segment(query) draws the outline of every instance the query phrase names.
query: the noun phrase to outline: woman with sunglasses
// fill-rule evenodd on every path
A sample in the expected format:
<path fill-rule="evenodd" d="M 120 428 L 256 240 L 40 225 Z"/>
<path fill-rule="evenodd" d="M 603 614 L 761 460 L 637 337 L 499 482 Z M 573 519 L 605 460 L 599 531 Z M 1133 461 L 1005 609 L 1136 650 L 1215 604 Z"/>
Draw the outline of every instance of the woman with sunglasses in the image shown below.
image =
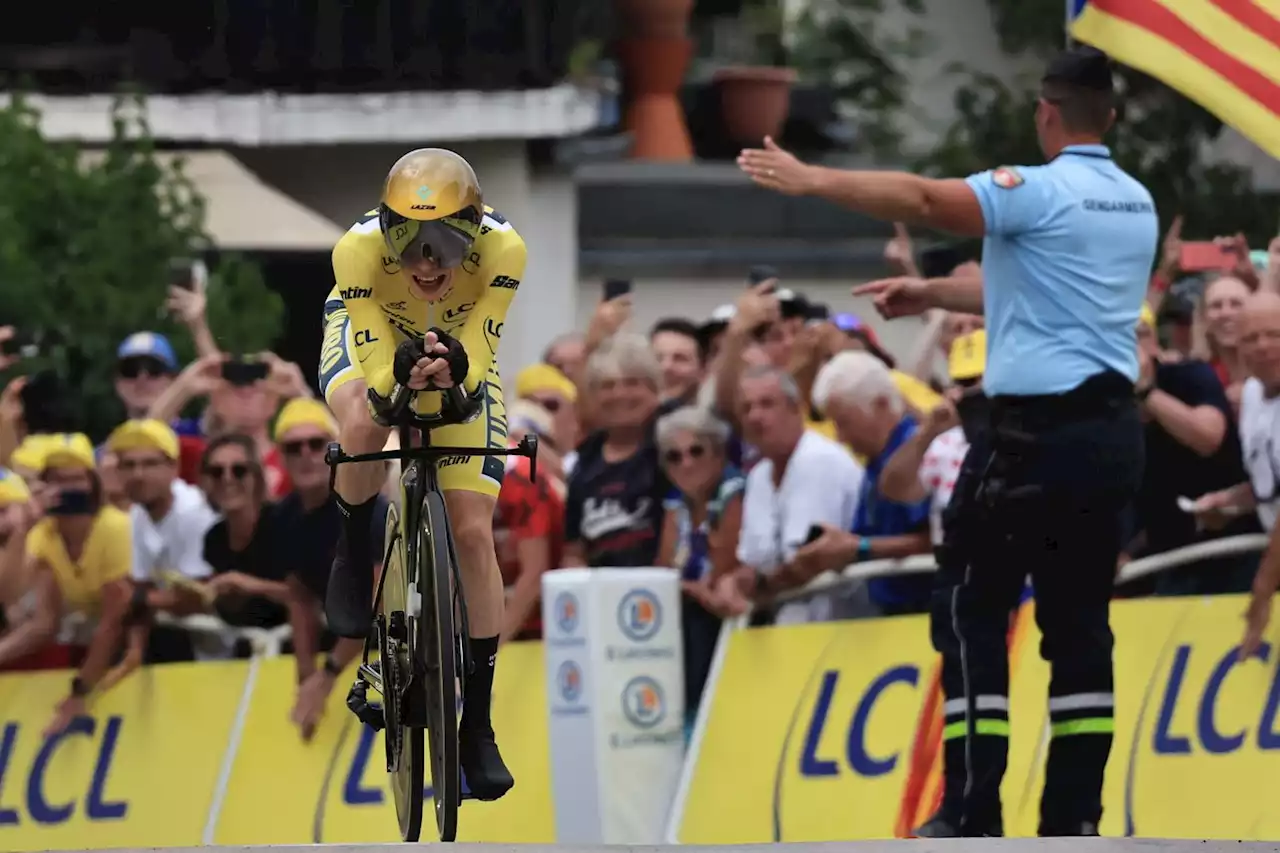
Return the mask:
<path fill-rule="evenodd" d="M 291 595 L 278 560 L 280 528 L 275 507 L 268 503 L 267 483 L 254 439 L 233 433 L 212 439 L 206 448 L 202 462 L 202 481 L 211 504 L 223 517 L 205 534 L 204 557 L 214 573 L 207 586 L 216 599 L 215 610 L 223 622 L 236 627 L 272 628 L 284 624 Z M 211 648 L 203 651 L 209 656 L 224 656 L 231 650 Z"/>
<path fill-rule="evenodd" d="M 740 601 L 717 591 L 718 580 L 730 577 L 737 564 L 736 553 L 742 517 L 743 473 L 727 460 L 726 449 L 731 429 L 704 408 L 687 406 L 660 418 L 655 428 L 662 466 L 674 487 L 664 502 L 664 516 L 657 564 L 680 569 L 682 576 L 682 619 L 685 663 L 686 729 L 693 722 L 710 666 L 722 618 L 742 610 Z"/>

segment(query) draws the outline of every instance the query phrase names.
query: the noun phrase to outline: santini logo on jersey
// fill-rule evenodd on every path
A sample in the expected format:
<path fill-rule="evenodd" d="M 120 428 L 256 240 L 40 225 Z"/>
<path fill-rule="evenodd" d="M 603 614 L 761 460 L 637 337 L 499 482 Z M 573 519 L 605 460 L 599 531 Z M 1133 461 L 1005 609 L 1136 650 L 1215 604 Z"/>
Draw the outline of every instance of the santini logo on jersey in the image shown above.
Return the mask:
<path fill-rule="evenodd" d="M 497 276 L 492 281 L 490 286 L 495 288 L 514 289 L 518 288 L 520 281 L 507 276 Z"/>
<path fill-rule="evenodd" d="M 372 288 L 349 287 L 340 290 L 340 296 L 345 300 L 368 298 L 372 297 Z"/>

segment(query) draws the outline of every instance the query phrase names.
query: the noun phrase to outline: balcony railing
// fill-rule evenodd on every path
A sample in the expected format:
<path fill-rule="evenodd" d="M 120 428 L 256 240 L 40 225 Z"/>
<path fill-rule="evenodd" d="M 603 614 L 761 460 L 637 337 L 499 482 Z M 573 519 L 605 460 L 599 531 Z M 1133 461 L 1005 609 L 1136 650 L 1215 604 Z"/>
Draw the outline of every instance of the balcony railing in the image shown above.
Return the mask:
<path fill-rule="evenodd" d="M 9 86 L 21 81 L 43 92 L 66 94 L 109 91 L 130 83 L 151 92 L 175 94 L 215 91 L 345 92 L 415 90 L 498 90 L 542 88 L 565 78 L 570 55 L 580 40 L 598 37 L 607 17 L 593 0 L 312 0 L 194 0 L 174 5 L 128 0 L 105 4 L 94 0 L 68 0 L 51 6 L 38 4 L 8 23 L 0 35 L 0 76 Z"/>

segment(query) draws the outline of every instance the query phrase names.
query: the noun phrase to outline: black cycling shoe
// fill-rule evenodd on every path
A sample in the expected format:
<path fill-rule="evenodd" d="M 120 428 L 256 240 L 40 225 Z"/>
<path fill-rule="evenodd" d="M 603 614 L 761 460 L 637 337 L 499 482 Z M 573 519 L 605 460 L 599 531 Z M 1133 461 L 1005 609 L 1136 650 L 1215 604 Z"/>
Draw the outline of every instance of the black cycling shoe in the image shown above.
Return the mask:
<path fill-rule="evenodd" d="M 944 838 L 977 837 L 1003 837 L 1002 827 L 998 826 L 991 827 L 976 835 L 972 833 L 962 833 L 957 823 L 941 811 L 939 811 L 923 824 L 915 830 L 913 836 L 917 838 Z"/>
<path fill-rule="evenodd" d="M 374 571 L 372 563 L 366 558 L 359 561 L 349 561 L 345 556 L 345 543 L 341 539 L 333 562 L 326 592 L 325 613 L 329 629 L 338 636 L 346 638 L 363 639 L 369 635 L 372 623 Z"/>
<path fill-rule="evenodd" d="M 469 793 L 470 798 L 482 801 L 491 801 L 499 799 L 513 787 L 514 781 L 501 756 L 492 730 L 483 731 L 459 729 L 459 760 Z"/>

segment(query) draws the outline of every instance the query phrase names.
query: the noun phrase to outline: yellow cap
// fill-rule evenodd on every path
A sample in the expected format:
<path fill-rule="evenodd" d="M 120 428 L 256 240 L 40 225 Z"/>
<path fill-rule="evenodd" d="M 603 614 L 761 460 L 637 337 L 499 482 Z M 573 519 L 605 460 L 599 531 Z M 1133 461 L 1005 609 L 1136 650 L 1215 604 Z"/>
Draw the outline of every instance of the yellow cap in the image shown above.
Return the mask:
<path fill-rule="evenodd" d="M 0 507 L 18 503 L 25 503 L 30 499 L 31 494 L 24 480 L 14 472 L 0 466 Z"/>
<path fill-rule="evenodd" d="M 58 467 L 77 467 L 94 470 L 96 466 L 96 459 L 93 445 L 87 436 L 81 433 L 65 433 L 53 436 L 44 448 L 41 470 Z"/>
<path fill-rule="evenodd" d="M 382 203 L 388 208 L 406 219 L 421 221 L 444 219 L 469 209 L 473 210 L 477 219 L 483 211 L 483 196 L 477 176 L 468 162 L 455 152 L 446 149 L 424 148 L 409 152 L 394 164 L 387 177 L 382 196 Z"/>
<path fill-rule="evenodd" d="M 577 389 L 573 382 L 557 368 L 545 363 L 538 363 L 525 368 L 518 373 L 516 379 L 516 398 L 524 398 L 536 393 L 548 391 L 559 394 L 572 403 L 577 400 Z"/>
<path fill-rule="evenodd" d="M 280 441 L 282 436 L 290 430 L 300 426 L 314 426 L 333 438 L 338 435 L 338 424 L 330 411 L 324 404 L 317 400 L 305 397 L 299 397 L 290 400 L 281 410 L 276 421 L 273 434 L 275 440 Z"/>
<path fill-rule="evenodd" d="M 987 345 L 985 329 L 979 329 L 954 339 L 949 358 L 949 375 L 952 380 L 968 380 L 982 376 L 985 370 L 986 349 Z"/>
<path fill-rule="evenodd" d="M 1152 329 L 1156 328 L 1156 319 L 1153 311 L 1148 303 L 1144 302 L 1141 307 L 1139 325 L 1145 325 Z"/>
<path fill-rule="evenodd" d="M 27 436 L 11 455 L 9 461 L 11 466 L 33 473 L 38 473 L 43 470 L 46 449 L 59 440 L 59 436 L 47 434 L 33 434 Z"/>
<path fill-rule="evenodd" d="M 133 450 L 158 450 L 171 460 L 179 459 L 179 440 L 173 429 L 168 425 L 156 419 L 137 419 L 127 421 L 116 428 L 109 437 L 106 446 L 109 451 L 117 453 Z"/>

